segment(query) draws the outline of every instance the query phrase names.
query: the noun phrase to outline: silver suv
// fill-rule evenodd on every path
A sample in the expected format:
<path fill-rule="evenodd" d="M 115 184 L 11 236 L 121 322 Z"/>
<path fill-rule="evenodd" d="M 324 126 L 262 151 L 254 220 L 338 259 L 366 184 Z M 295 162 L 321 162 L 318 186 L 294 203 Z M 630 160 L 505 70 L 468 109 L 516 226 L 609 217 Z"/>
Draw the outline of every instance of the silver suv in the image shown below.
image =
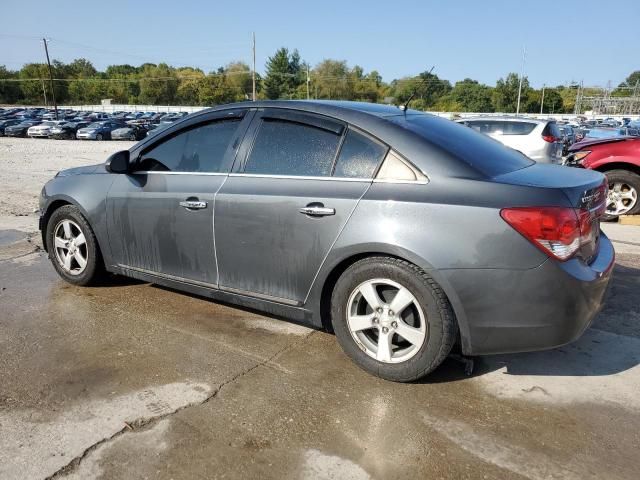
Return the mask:
<path fill-rule="evenodd" d="M 523 117 L 489 117 L 476 117 L 458 120 L 458 122 L 468 126 L 475 130 L 487 135 L 524 154 L 536 162 L 549 163 L 561 163 L 563 148 L 563 135 L 555 121 L 534 119 Z"/>

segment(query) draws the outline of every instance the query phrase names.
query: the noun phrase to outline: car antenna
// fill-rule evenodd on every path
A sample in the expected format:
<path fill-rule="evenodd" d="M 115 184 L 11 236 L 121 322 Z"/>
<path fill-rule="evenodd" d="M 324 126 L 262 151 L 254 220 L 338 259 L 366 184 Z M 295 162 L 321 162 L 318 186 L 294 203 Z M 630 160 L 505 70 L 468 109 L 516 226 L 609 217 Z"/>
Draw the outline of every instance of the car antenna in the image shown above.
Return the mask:
<path fill-rule="evenodd" d="M 431 67 L 431 68 L 425 77 L 418 86 L 416 86 L 404 105 L 400 106 L 400 109 L 404 111 L 405 115 L 409 104 L 415 96 L 417 92 L 417 89 L 423 85 L 427 80 L 429 75 L 431 74 L 435 67 L 435 65 Z"/>

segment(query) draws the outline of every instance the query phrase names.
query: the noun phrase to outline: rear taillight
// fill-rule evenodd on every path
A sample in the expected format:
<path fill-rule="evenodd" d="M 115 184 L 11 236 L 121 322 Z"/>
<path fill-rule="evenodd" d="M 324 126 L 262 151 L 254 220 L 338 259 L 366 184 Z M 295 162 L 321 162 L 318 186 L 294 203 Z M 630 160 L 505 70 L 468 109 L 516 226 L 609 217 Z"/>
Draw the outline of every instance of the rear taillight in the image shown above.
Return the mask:
<path fill-rule="evenodd" d="M 546 254 L 562 261 L 569 260 L 579 249 L 582 244 L 592 241 L 593 214 L 587 210 L 569 208 L 565 207 L 515 207 L 502 209 L 500 215 L 506 222 Z"/>
<path fill-rule="evenodd" d="M 542 138 L 545 141 L 549 143 L 553 143 L 557 141 L 557 137 L 556 137 L 552 135 L 543 135 Z"/>

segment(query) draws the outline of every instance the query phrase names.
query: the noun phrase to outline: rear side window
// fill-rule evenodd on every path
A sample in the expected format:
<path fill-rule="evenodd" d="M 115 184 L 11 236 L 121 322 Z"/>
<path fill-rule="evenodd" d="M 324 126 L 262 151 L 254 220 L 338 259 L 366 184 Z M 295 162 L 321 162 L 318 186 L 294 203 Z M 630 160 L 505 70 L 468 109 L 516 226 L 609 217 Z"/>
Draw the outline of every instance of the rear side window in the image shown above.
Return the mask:
<path fill-rule="evenodd" d="M 181 132 L 156 146 L 142 155 L 139 170 L 146 171 L 160 171 L 218 173 L 228 170 L 223 165 L 224 155 L 229 145 L 232 141 L 241 119 L 228 119 L 207 124 Z"/>
<path fill-rule="evenodd" d="M 387 151 L 387 147 L 383 144 L 379 143 L 356 131 L 349 129 L 339 154 L 334 171 L 334 176 L 338 177 L 359 178 L 372 178 L 378 166 L 384 157 Z"/>
<path fill-rule="evenodd" d="M 250 154 L 247 160 L 244 173 L 276 175 L 307 176 L 330 176 L 333 163 L 341 136 L 329 130 L 310 125 L 283 120 L 264 119 L 259 129 Z"/>
<path fill-rule="evenodd" d="M 389 117 L 389 120 L 416 134 L 432 144 L 437 146 L 466 163 L 489 178 L 524 168 L 534 164 L 532 160 L 515 150 L 506 147 L 494 139 L 451 121 L 442 119 L 425 114 L 415 114 Z"/>
<path fill-rule="evenodd" d="M 487 134 L 518 135 L 526 135 L 530 133 L 535 129 L 536 125 L 535 123 L 527 122 L 511 121 L 489 120 L 482 121 L 478 120 L 479 121 L 469 121 L 465 123 L 473 129 L 482 133 Z"/>
<path fill-rule="evenodd" d="M 536 123 L 527 122 L 511 121 L 504 121 L 503 124 L 503 135 L 527 135 L 531 133 L 536 127 Z"/>

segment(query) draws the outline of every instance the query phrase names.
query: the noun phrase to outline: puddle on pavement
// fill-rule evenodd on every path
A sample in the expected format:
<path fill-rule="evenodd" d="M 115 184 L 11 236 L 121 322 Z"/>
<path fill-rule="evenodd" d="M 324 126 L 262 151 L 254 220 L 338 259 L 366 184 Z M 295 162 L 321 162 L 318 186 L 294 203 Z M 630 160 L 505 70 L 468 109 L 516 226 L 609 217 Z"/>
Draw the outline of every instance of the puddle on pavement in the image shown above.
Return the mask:
<path fill-rule="evenodd" d="M 27 237 L 27 233 L 16 230 L 0 230 L 0 246 L 5 246 L 18 241 Z"/>

